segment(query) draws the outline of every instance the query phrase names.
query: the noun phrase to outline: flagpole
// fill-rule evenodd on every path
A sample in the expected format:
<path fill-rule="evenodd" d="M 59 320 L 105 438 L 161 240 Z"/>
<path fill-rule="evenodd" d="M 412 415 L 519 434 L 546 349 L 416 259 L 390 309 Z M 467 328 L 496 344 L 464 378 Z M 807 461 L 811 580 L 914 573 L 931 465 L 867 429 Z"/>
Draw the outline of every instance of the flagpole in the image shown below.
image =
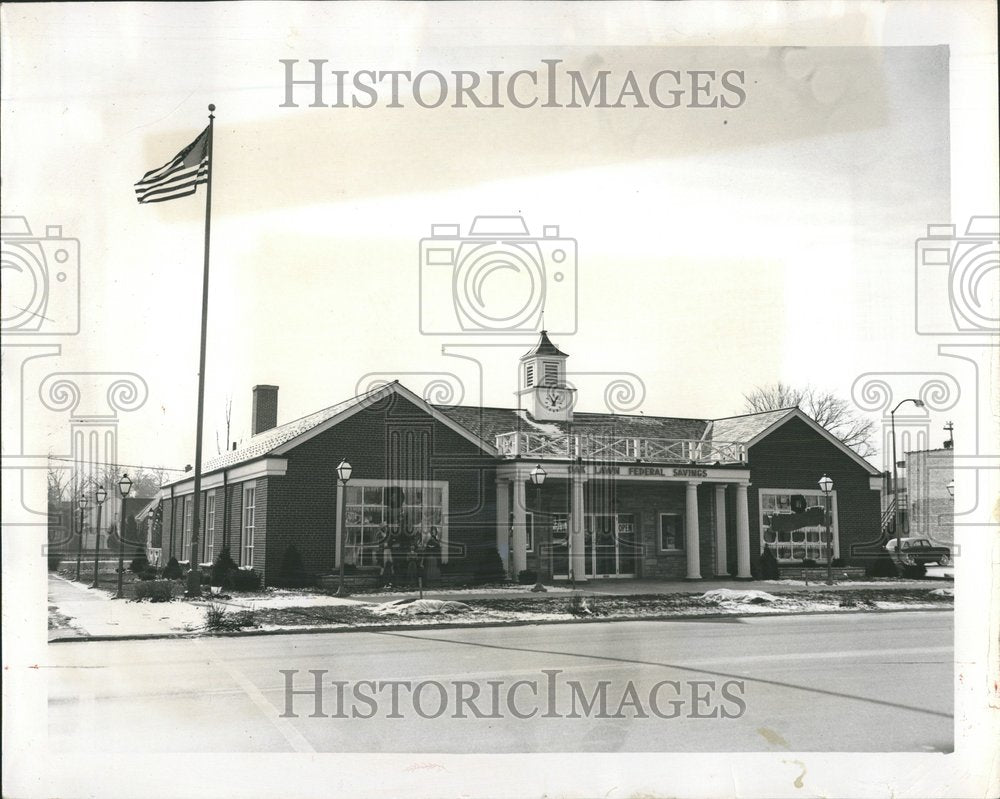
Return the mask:
<path fill-rule="evenodd" d="M 205 219 L 203 280 L 197 415 L 192 531 L 190 561 L 187 589 L 188 594 L 194 596 L 200 595 L 201 585 L 198 550 L 200 525 L 204 398 L 208 304 L 212 182 L 213 160 L 214 117 L 215 105 L 211 103 L 208 107 L 209 113 L 209 124 L 207 146 L 206 214 Z"/>

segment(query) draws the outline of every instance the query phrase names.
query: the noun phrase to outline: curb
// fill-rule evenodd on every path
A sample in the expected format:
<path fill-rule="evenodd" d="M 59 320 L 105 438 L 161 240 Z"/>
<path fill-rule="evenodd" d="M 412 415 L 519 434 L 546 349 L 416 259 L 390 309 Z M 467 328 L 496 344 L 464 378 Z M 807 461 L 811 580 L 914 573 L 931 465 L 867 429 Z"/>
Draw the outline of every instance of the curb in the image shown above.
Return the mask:
<path fill-rule="evenodd" d="M 468 622 L 449 622 L 419 625 L 411 624 L 363 625 L 334 627 L 294 627 L 268 630 L 210 631 L 196 631 L 180 633 L 155 633 L 124 635 L 94 635 L 58 637 L 49 640 L 48 644 L 108 641 L 166 640 L 251 637 L 286 635 L 358 633 L 370 633 L 448 629 L 464 629 L 604 623 L 691 621 L 716 621 L 728 619 L 761 618 L 799 616 L 883 614 L 920 612 L 954 612 L 952 607 L 854 609 L 819 611 L 780 611 L 772 613 L 728 613 L 659 615 L 640 618 L 589 618 Z"/>

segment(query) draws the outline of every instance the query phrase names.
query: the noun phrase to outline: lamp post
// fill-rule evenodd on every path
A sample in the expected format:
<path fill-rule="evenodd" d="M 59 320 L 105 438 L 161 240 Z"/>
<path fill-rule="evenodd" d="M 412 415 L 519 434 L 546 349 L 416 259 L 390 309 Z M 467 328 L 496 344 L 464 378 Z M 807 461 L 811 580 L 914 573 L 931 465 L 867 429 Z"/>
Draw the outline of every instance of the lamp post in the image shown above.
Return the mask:
<path fill-rule="evenodd" d="M 125 472 L 118 484 L 119 491 L 121 499 L 121 512 L 118 527 L 119 549 L 116 598 L 123 598 L 123 585 L 124 565 L 125 543 L 125 525 L 126 519 L 125 502 L 131 491 L 132 485 L 132 481 Z"/>
<path fill-rule="evenodd" d="M 97 522 L 95 530 L 95 542 L 94 571 L 92 588 L 97 588 L 99 584 L 99 557 L 102 507 L 107 497 L 107 493 L 103 486 L 98 486 L 95 492 L 95 499 L 97 506 Z"/>
<path fill-rule="evenodd" d="M 88 505 L 88 500 L 86 494 L 81 492 L 78 500 L 79 516 L 78 539 L 78 549 L 76 569 L 76 581 L 79 582 L 81 577 L 81 571 L 83 544 L 84 516 L 85 511 Z"/>
<path fill-rule="evenodd" d="M 833 585 L 832 568 L 833 553 L 832 548 L 830 495 L 833 487 L 833 481 L 825 473 L 822 478 L 818 481 L 819 485 L 825 496 L 825 511 L 824 518 L 826 534 L 827 585 Z"/>
<path fill-rule="evenodd" d="M 545 480 L 547 474 L 540 464 L 537 464 L 530 474 L 531 483 L 535 486 L 535 510 L 532 517 L 532 533 L 534 537 L 536 531 L 534 522 L 540 508 L 540 499 L 541 487 Z M 533 542 L 538 548 L 538 559 L 536 577 L 536 582 L 532 589 L 533 592 L 543 592 L 547 591 L 541 581 L 541 567 L 542 563 L 540 542 Z"/>
<path fill-rule="evenodd" d="M 346 487 L 352 472 L 351 464 L 346 459 L 341 461 L 337 467 L 339 495 L 338 499 L 339 513 L 338 557 L 339 569 L 339 583 L 336 596 L 345 597 L 349 595 L 345 587 L 344 541 L 346 534 Z"/>
<path fill-rule="evenodd" d="M 908 402 L 914 403 L 915 407 L 921 408 L 925 406 L 922 400 L 914 398 L 907 398 L 900 401 L 890 412 L 893 462 L 893 491 L 894 513 L 894 523 L 896 535 L 896 558 L 900 560 L 901 519 L 898 486 L 898 465 L 896 449 L 896 440 L 894 420 L 894 414 L 902 405 Z"/>

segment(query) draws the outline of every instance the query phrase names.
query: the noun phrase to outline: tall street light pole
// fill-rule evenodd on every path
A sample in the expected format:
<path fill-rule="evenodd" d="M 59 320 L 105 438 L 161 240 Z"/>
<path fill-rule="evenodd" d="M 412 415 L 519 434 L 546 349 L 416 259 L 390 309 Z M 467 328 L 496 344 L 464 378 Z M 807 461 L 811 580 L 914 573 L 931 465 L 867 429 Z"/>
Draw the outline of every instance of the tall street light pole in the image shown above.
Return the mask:
<path fill-rule="evenodd" d="M 833 551 L 832 546 L 830 494 L 833 487 L 833 481 L 825 473 L 818 482 L 825 496 L 825 512 L 824 517 L 825 525 L 826 547 L 827 575 L 827 585 L 833 585 L 832 567 Z"/>
<path fill-rule="evenodd" d="M 118 527 L 119 549 L 116 598 L 124 598 L 123 587 L 125 543 L 126 512 L 125 509 L 126 499 L 129 495 L 132 487 L 132 482 L 126 472 L 122 477 L 118 484 L 121 500 L 121 512 Z"/>
<path fill-rule="evenodd" d="M 345 586 L 345 568 L 344 547 L 346 532 L 346 487 L 352 473 L 352 465 L 344 459 L 337 467 L 339 495 L 338 500 L 339 517 L 337 543 L 338 551 L 337 555 L 339 567 L 339 583 L 336 596 L 345 597 L 349 595 Z"/>
<path fill-rule="evenodd" d="M 79 515 L 78 538 L 78 548 L 76 570 L 76 581 L 79 582 L 81 577 L 82 554 L 83 548 L 84 515 L 88 504 L 88 500 L 86 494 L 81 492 L 78 501 Z"/>
<path fill-rule="evenodd" d="M 530 474 L 531 481 L 535 488 L 535 496 L 534 511 L 532 517 L 532 533 L 534 538 L 537 534 L 537 532 L 540 528 L 535 524 L 536 518 L 539 514 L 540 510 L 540 505 L 541 487 L 545 480 L 547 474 L 540 464 L 537 464 Z M 538 561 L 536 565 L 536 582 L 532 589 L 533 592 L 546 592 L 547 590 L 541 582 L 541 569 L 542 565 L 541 550 L 541 543 L 533 540 L 533 544 L 536 548 Z"/>
<path fill-rule="evenodd" d="M 904 403 L 911 402 L 918 408 L 924 407 L 924 401 L 914 398 L 907 398 L 900 401 L 890 412 L 891 424 L 893 466 L 893 491 L 894 513 L 894 523 L 896 535 L 896 559 L 901 562 L 901 554 L 900 550 L 901 540 L 901 518 L 899 497 L 898 472 L 898 464 L 896 448 L 896 438 L 894 420 L 894 414 Z"/>
<path fill-rule="evenodd" d="M 95 530 L 95 542 L 94 571 L 92 588 L 97 588 L 99 584 L 99 557 L 102 507 L 107 497 L 107 493 L 103 486 L 98 486 L 95 492 L 95 499 L 97 506 L 97 522 Z"/>

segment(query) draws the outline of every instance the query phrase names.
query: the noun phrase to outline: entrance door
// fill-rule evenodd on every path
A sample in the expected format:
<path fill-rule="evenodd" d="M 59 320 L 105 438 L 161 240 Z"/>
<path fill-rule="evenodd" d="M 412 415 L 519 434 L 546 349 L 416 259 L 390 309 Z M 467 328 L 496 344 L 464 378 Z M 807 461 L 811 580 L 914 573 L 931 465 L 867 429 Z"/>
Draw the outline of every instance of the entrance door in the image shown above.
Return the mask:
<path fill-rule="evenodd" d="M 635 546 L 633 518 L 632 514 L 586 514 L 584 529 L 585 551 L 585 569 L 587 577 L 633 576 L 635 572 Z"/>

